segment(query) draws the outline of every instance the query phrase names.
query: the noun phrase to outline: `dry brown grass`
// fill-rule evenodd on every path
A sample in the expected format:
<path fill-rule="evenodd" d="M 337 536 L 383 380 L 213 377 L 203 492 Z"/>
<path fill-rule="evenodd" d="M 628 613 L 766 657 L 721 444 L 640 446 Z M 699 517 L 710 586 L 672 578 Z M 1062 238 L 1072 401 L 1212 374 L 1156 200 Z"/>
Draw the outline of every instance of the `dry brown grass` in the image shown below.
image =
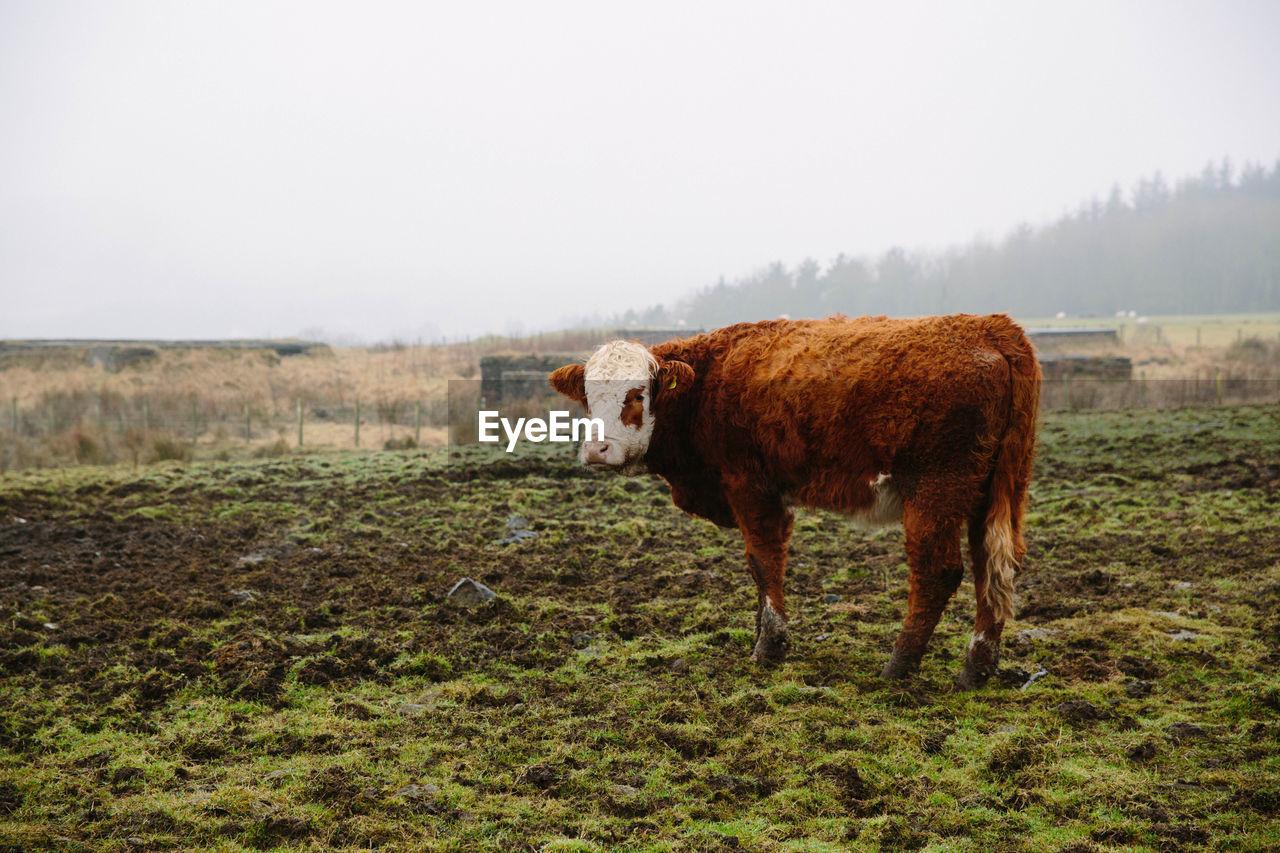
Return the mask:
<path fill-rule="evenodd" d="M 281 357 L 270 351 L 211 348 L 160 350 L 157 358 L 114 372 L 88 364 L 86 358 L 16 360 L 0 372 L 0 401 L 16 400 L 23 410 L 44 405 L 51 396 L 192 397 L 223 407 L 241 407 L 247 401 L 253 409 L 285 413 L 301 398 L 305 405 L 348 405 L 358 395 L 366 406 L 390 405 L 398 401 L 443 399 L 448 380 L 478 378 L 478 360 L 487 355 L 586 351 L 598 338 L 599 332 L 575 330 L 519 339 L 492 337 L 473 342 L 447 345 L 384 345 L 354 348 L 322 348 L 309 355 Z"/>
<path fill-rule="evenodd" d="M 468 358 L 466 354 L 429 347 L 417 347 L 380 352 L 363 349 L 333 349 L 316 355 L 281 357 L 269 352 L 216 349 L 165 350 L 152 362 L 114 372 L 86 364 L 56 369 L 18 365 L 0 372 L 0 393 L 6 401 L 16 398 L 21 408 L 34 408 L 55 396 L 102 395 L 129 398 L 145 395 L 161 398 L 192 397 L 220 407 L 249 406 L 260 411 L 283 412 L 298 400 L 333 405 L 354 401 L 356 395 L 372 405 L 381 400 L 426 398 L 440 392 L 446 379 L 460 377 Z"/>
<path fill-rule="evenodd" d="M 171 447 L 154 448 L 157 435 L 187 443 L 199 456 L 262 451 L 275 447 L 297 450 L 297 408 L 302 402 L 305 448 L 349 448 L 355 446 L 355 403 L 360 400 L 360 448 L 383 448 L 389 441 L 404 447 L 414 437 L 421 446 L 443 446 L 448 440 L 450 380 L 479 379 L 478 360 L 487 355 L 585 351 L 594 339 L 591 332 L 572 332 L 515 340 L 498 337 L 452 345 L 386 345 L 364 348 L 319 348 L 310 354 L 281 357 L 270 351 L 226 348 L 167 349 L 116 371 L 91 363 L 87 346 L 7 358 L 0 365 L 0 469 L 124 461 L 143 462 L 173 454 Z M 245 416 L 249 418 L 250 438 L 245 440 Z"/>

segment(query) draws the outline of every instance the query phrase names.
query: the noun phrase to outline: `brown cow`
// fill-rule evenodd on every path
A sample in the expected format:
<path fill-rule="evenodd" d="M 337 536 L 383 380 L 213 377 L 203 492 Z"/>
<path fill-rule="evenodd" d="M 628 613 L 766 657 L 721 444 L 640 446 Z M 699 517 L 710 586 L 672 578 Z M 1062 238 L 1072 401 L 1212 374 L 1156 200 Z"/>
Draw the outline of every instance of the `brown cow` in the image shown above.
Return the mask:
<path fill-rule="evenodd" d="M 977 603 L 974 631 L 959 684 L 966 689 L 981 686 L 997 668 L 1001 630 L 1011 614 L 1014 580 L 1025 552 L 1020 523 L 1033 458 L 1040 385 L 1040 366 L 1021 328 L 1004 315 L 954 315 L 913 319 L 831 317 L 820 321 L 779 320 L 734 326 L 648 348 L 636 342 L 616 341 L 600 346 L 584 365 L 563 366 L 549 376 L 553 387 L 605 422 L 605 439 L 583 443 L 581 461 L 630 473 L 650 472 L 666 479 L 677 507 L 724 527 L 737 527 L 744 536 L 748 568 L 758 587 L 757 638 L 751 659 L 769 663 L 783 658 L 788 641 L 783 588 L 793 504 L 837 510 L 869 524 L 903 523 L 909 567 L 909 613 L 882 676 L 901 679 L 915 670 L 943 609 L 963 578 L 960 536 L 967 531 Z"/>

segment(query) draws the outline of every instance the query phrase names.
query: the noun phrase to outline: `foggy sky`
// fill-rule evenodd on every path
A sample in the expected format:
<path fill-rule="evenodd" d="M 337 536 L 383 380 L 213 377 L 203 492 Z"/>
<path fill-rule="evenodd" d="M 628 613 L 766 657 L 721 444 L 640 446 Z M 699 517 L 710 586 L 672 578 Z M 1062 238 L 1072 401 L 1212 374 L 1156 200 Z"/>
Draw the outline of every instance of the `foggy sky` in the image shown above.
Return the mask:
<path fill-rule="evenodd" d="M 1272 164 L 1280 154 L 1280 3 L 1270 2 L 759 3 L 476 3 L 0 2 L 0 337 L 207 337 L 293 335 L 315 328 L 373 340 L 534 330 L 575 317 L 675 301 L 690 290 L 768 263 L 881 252 L 893 246 L 940 248 L 1051 219 L 1159 169 L 1172 180 L 1226 157 Z"/>

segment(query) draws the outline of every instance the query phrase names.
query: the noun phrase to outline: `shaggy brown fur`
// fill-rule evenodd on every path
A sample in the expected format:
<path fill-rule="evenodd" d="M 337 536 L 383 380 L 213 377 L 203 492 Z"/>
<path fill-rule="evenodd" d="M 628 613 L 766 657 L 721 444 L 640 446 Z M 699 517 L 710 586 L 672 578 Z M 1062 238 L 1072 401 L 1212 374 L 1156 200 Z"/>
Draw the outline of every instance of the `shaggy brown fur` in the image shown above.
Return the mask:
<path fill-rule="evenodd" d="M 960 537 L 967 532 L 978 607 L 973 636 L 960 684 L 978 687 L 996 670 L 1002 626 L 1011 615 L 1014 579 L 1025 551 L 1020 523 L 1033 458 L 1040 387 L 1040 367 L 1022 330 L 1005 315 L 954 315 L 914 319 L 872 317 L 740 324 L 651 348 L 659 365 L 650 382 L 654 430 L 643 462 L 670 484 L 673 502 L 686 512 L 743 532 L 750 571 L 759 591 L 757 659 L 778 659 L 786 647 L 783 583 L 793 504 L 834 509 L 876 524 L 902 518 L 910 570 L 908 615 L 883 676 L 900 679 L 915 670 L 943 609 L 963 577 Z M 552 373 L 552 385 L 565 396 L 584 402 L 582 366 L 571 365 Z"/>

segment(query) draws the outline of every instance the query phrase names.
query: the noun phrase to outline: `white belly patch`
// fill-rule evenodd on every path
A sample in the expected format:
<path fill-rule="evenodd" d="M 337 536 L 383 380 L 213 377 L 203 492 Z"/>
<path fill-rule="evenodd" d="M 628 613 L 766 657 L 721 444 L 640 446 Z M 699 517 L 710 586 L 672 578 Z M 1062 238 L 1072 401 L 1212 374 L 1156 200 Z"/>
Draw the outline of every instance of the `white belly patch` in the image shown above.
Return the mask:
<path fill-rule="evenodd" d="M 881 473 L 874 479 L 867 482 L 876 499 L 868 508 L 851 513 L 852 520 L 860 526 L 867 528 L 881 527 L 899 522 L 902 517 L 902 505 L 901 496 L 890 482 L 891 476 L 886 473 Z"/>

